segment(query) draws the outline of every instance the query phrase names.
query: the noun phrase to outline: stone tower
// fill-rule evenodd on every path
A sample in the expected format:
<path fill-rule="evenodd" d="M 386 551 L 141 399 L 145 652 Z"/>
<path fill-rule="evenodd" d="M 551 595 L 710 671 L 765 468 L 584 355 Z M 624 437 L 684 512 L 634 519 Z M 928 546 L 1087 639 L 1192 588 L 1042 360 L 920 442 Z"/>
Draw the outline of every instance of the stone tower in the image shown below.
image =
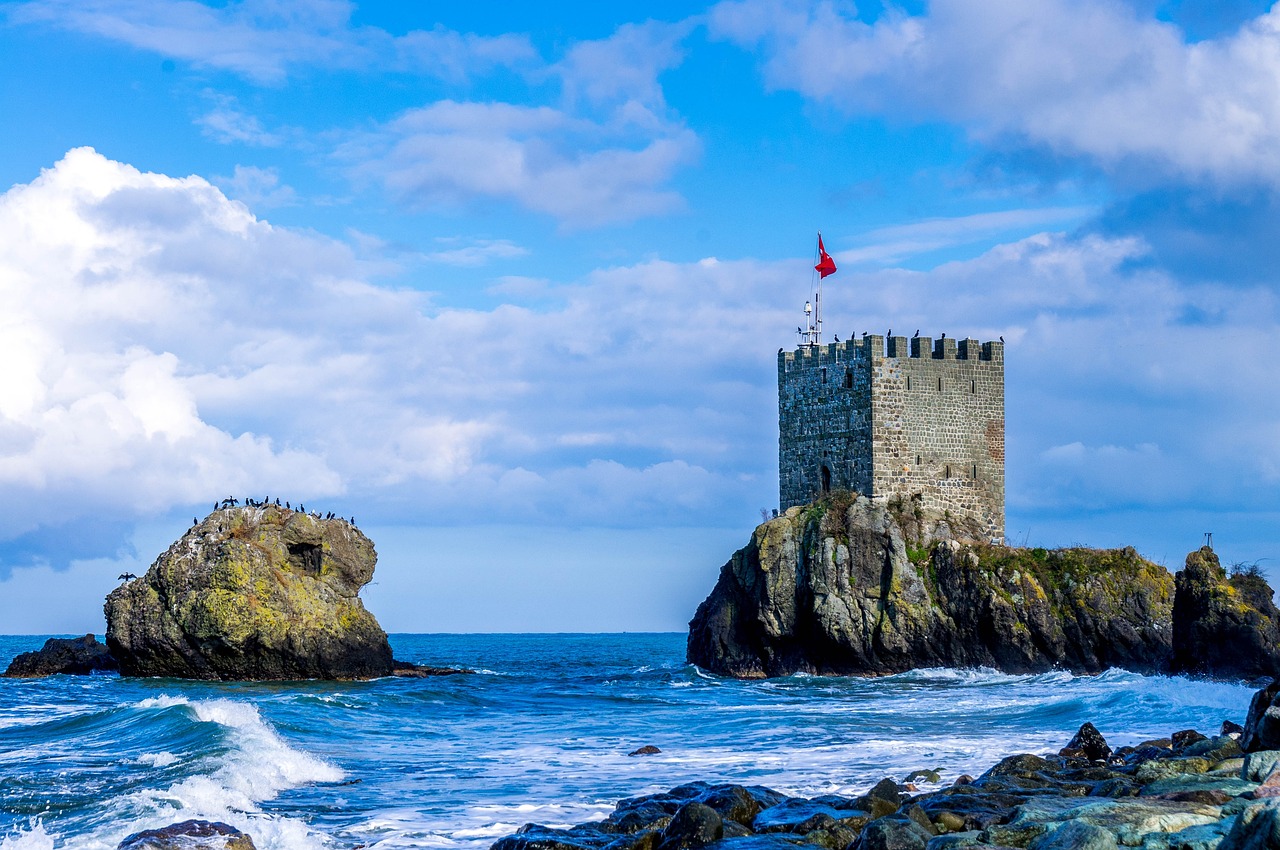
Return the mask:
<path fill-rule="evenodd" d="M 926 507 L 970 520 L 992 539 L 1004 538 L 1004 343 L 971 340 L 890 337 L 870 335 L 858 340 L 807 346 L 778 354 L 780 508 L 808 503 L 826 491 L 845 488 L 874 498 L 920 497 Z"/>

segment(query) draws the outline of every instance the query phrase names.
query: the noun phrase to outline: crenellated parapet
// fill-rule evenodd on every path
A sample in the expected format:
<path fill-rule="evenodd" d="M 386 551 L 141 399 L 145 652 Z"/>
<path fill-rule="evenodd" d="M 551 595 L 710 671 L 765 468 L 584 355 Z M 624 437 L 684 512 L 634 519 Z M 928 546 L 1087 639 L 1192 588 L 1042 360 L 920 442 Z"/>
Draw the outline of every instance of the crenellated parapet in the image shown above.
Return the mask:
<path fill-rule="evenodd" d="M 974 519 L 996 539 L 1004 535 L 1004 347 L 1002 342 L 967 339 L 869 335 L 855 339 L 783 351 L 778 354 L 780 507 L 803 504 L 832 489 L 847 489 L 876 498 L 919 498 L 928 507 Z"/>

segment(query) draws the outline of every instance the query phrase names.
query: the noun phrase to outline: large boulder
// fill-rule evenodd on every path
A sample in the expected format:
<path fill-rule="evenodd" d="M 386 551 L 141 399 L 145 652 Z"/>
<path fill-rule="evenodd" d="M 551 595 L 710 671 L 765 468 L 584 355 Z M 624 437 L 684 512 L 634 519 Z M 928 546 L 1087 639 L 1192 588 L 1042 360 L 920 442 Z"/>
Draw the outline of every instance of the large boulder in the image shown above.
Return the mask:
<path fill-rule="evenodd" d="M 107 643 L 123 675 L 177 677 L 216 680 L 267 679 L 362 679 L 391 675 L 393 661 L 386 634 L 358 598 L 358 591 L 371 580 L 377 558 L 371 540 L 343 519 L 326 519 L 270 504 L 217 510 L 191 528 L 154 562 L 146 574 L 115 589 L 106 599 Z"/>
<path fill-rule="evenodd" d="M 118 664 L 104 645 L 98 642 L 94 635 L 88 634 L 82 637 L 73 639 L 59 638 L 49 638 L 40 650 L 20 654 L 14 658 L 5 672 L 5 677 L 22 678 L 39 677 L 56 674 L 87 674 L 116 671 Z"/>
<path fill-rule="evenodd" d="M 1256 572 L 1244 571 L 1229 577 L 1211 548 L 1203 547 L 1187 556 L 1184 569 L 1177 574 L 1173 618 L 1173 672 L 1229 678 L 1253 678 L 1276 675 L 1280 670 L 1280 612 L 1273 602 L 1272 591 L 1263 577 Z"/>
<path fill-rule="evenodd" d="M 1178 581 L 1166 570 L 1131 549 L 1032 549 L 990 545 L 946 515 L 929 514 L 915 500 L 884 502 L 839 492 L 811 505 L 795 508 L 757 527 L 750 542 L 722 568 L 717 584 L 691 620 L 686 657 L 712 672 L 740 677 L 780 676 L 799 672 L 854 675 L 892 674 L 919 667 L 990 667 L 1017 674 L 1061 668 L 1092 674 L 1114 666 L 1147 673 L 1188 670 L 1226 677 L 1280 674 L 1280 636 L 1272 636 L 1279 618 L 1264 580 L 1255 576 L 1228 580 L 1209 549 L 1193 554 Z"/>

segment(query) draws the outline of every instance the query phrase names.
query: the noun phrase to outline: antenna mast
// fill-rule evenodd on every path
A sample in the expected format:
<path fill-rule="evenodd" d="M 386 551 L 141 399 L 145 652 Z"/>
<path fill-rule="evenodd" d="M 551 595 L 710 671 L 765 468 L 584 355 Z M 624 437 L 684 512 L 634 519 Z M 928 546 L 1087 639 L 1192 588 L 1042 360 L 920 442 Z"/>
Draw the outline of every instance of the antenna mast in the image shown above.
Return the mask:
<path fill-rule="evenodd" d="M 836 270 L 835 263 L 826 251 L 819 230 L 817 242 L 817 262 L 814 267 L 812 282 L 812 300 L 805 303 L 806 326 L 801 332 L 804 346 L 819 346 L 822 342 L 821 293 L 822 287 L 822 279 Z"/>

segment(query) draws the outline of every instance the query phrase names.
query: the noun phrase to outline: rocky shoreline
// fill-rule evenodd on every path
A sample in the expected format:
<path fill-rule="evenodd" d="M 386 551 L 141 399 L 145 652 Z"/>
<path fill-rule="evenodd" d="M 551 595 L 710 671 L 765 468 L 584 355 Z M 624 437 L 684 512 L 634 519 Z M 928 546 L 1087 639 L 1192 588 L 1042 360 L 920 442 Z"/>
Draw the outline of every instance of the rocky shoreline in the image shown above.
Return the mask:
<path fill-rule="evenodd" d="M 948 786 L 924 791 L 912 783 L 938 779 L 928 770 L 898 779 L 889 776 L 859 796 L 790 797 L 765 787 L 699 782 L 619 802 L 608 818 L 563 829 L 528 824 L 492 845 L 492 850 L 885 850 L 951 850 L 955 848 L 1028 848 L 1032 850 L 1115 850 L 1121 846 L 1153 850 L 1257 850 L 1280 847 L 1280 682 L 1279 678 L 1254 696 L 1244 728 L 1228 720 L 1211 736 L 1189 729 L 1113 751 L 1099 731 L 1087 722 L 1057 755 L 1017 754 L 1005 758 L 978 777 L 961 776 Z"/>

